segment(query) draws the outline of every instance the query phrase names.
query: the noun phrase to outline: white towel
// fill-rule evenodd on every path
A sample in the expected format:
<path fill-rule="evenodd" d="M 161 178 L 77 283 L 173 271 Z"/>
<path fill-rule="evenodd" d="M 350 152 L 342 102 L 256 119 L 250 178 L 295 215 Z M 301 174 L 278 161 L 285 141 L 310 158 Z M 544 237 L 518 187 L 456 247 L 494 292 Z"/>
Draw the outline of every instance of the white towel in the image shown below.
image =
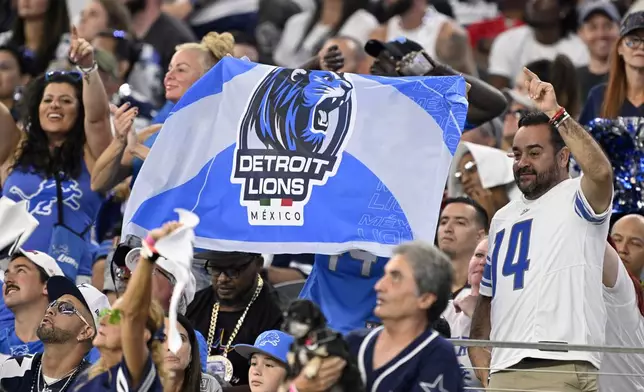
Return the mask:
<path fill-rule="evenodd" d="M 177 263 L 177 267 L 174 273 L 176 282 L 170 302 L 169 317 L 168 347 L 175 355 L 181 347 L 182 341 L 177 329 L 177 308 L 182 293 L 190 278 L 190 273 L 193 256 L 193 245 L 195 236 L 194 229 L 199 224 L 199 217 L 192 212 L 182 209 L 175 209 L 179 216 L 179 221 L 183 225 L 167 236 L 156 242 L 155 247 L 157 251 L 160 255 L 173 262 Z"/>
<path fill-rule="evenodd" d="M 13 254 L 19 247 L 23 245 L 39 224 L 38 220 L 29 213 L 27 201 L 16 202 L 6 197 L 0 198 L 0 226 L 3 228 L 0 231 L 0 251 L 8 250 L 8 255 Z"/>

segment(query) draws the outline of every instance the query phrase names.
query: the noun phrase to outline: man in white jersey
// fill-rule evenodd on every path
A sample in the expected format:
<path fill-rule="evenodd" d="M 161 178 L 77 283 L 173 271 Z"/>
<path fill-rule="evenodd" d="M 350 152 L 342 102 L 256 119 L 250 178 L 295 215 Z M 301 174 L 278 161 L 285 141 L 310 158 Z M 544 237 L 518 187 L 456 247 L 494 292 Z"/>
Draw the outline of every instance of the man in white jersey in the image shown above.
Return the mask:
<path fill-rule="evenodd" d="M 513 142 L 514 170 L 515 180 L 523 195 L 521 199 L 512 201 L 495 214 L 490 226 L 488 255 L 478 302 L 472 319 L 471 338 L 496 341 L 539 342 L 566 342 L 570 344 L 604 345 L 606 312 L 602 295 L 602 268 L 613 194 L 612 167 L 602 150 L 592 137 L 558 105 L 552 85 L 539 80 L 535 74 L 524 68 L 527 89 L 540 113 L 527 114 L 521 120 Z M 491 355 L 490 390 L 505 390 L 509 389 L 563 391 L 597 391 L 597 370 L 600 364 L 600 354 L 585 352 L 553 352 L 537 350 L 493 348 Z M 474 367 L 490 368 L 490 352 L 483 348 L 470 348 L 469 354 Z M 585 174 L 579 178 L 569 179 L 568 169 L 570 154 L 574 156 Z M 476 375 L 486 385 L 489 372 L 478 370 Z M 542 372 L 516 372 L 525 369 L 538 369 Z"/>
<path fill-rule="evenodd" d="M 619 257 L 615 249 L 607 244 L 605 252 L 603 274 L 603 293 L 607 312 L 606 339 L 605 344 L 609 346 L 628 347 L 644 347 L 644 303 L 642 293 L 638 278 L 630 274 L 625 264 Z M 599 391 L 604 392 L 644 392 L 644 354 L 604 353 L 601 364 L 601 374 L 599 378 Z"/>

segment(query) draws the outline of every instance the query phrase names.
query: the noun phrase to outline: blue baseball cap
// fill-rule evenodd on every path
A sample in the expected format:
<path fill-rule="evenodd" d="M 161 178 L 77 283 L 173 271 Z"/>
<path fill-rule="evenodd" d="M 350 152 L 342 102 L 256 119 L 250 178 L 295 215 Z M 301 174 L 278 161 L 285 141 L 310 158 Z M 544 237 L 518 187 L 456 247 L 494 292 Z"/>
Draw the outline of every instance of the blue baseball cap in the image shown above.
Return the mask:
<path fill-rule="evenodd" d="M 249 360 L 253 354 L 258 353 L 269 356 L 287 365 L 287 353 L 289 352 L 290 346 L 295 339 L 290 335 L 278 330 L 268 330 L 259 335 L 255 341 L 254 345 L 242 344 L 235 345 L 234 348 L 240 355 Z"/>

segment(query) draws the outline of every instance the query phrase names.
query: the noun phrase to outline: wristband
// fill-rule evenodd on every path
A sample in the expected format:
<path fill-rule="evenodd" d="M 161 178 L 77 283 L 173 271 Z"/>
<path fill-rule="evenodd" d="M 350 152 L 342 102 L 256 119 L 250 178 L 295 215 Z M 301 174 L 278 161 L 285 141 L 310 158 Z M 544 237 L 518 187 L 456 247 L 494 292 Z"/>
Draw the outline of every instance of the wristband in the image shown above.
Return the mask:
<path fill-rule="evenodd" d="M 291 383 L 289 388 L 288 392 L 298 392 L 297 388 L 296 388 L 294 383 Z"/>
<path fill-rule="evenodd" d="M 98 66 L 96 61 L 94 61 L 91 67 L 87 68 L 79 67 L 81 66 L 76 65 L 77 70 L 84 74 L 85 75 L 90 73 L 98 69 Z"/>
<path fill-rule="evenodd" d="M 150 235 L 148 234 L 145 239 L 145 242 L 151 247 L 152 247 L 156 244 L 156 240 Z"/>
<path fill-rule="evenodd" d="M 560 128 L 558 127 L 565 121 L 570 118 L 570 115 L 564 110 L 563 114 L 557 117 L 553 117 L 553 120 L 551 120 L 551 124 L 556 128 Z"/>
<path fill-rule="evenodd" d="M 153 245 L 149 244 L 146 237 L 146 240 L 142 241 L 142 246 L 141 255 L 148 260 L 153 263 L 158 259 L 160 255 L 159 254 L 156 250 Z"/>
<path fill-rule="evenodd" d="M 564 107 L 561 107 L 550 120 L 550 123 L 554 125 L 554 123 L 559 121 L 566 113 L 566 111 Z"/>

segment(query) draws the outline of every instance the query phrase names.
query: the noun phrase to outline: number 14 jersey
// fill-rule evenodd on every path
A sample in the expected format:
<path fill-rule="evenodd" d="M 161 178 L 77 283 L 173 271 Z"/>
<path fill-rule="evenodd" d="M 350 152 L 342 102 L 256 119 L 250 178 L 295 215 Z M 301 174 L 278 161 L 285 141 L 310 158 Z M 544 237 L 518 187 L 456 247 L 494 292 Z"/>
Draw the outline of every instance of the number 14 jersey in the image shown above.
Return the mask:
<path fill-rule="evenodd" d="M 565 180 L 536 200 L 519 199 L 511 202 L 495 214 L 490 226 L 488 257 L 480 290 L 481 294 L 492 298 L 491 307 L 491 341 L 542 342 L 565 342 L 572 344 L 603 345 L 606 318 L 602 290 L 602 266 L 611 209 L 597 215 L 589 205 L 580 187 L 580 178 Z M 527 357 L 567 361 L 588 361 L 599 369 L 600 359 L 599 353 L 572 351 L 567 353 L 520 349 L 496 349 L 492 351 L 491 372 L 509 368 Z"/>

